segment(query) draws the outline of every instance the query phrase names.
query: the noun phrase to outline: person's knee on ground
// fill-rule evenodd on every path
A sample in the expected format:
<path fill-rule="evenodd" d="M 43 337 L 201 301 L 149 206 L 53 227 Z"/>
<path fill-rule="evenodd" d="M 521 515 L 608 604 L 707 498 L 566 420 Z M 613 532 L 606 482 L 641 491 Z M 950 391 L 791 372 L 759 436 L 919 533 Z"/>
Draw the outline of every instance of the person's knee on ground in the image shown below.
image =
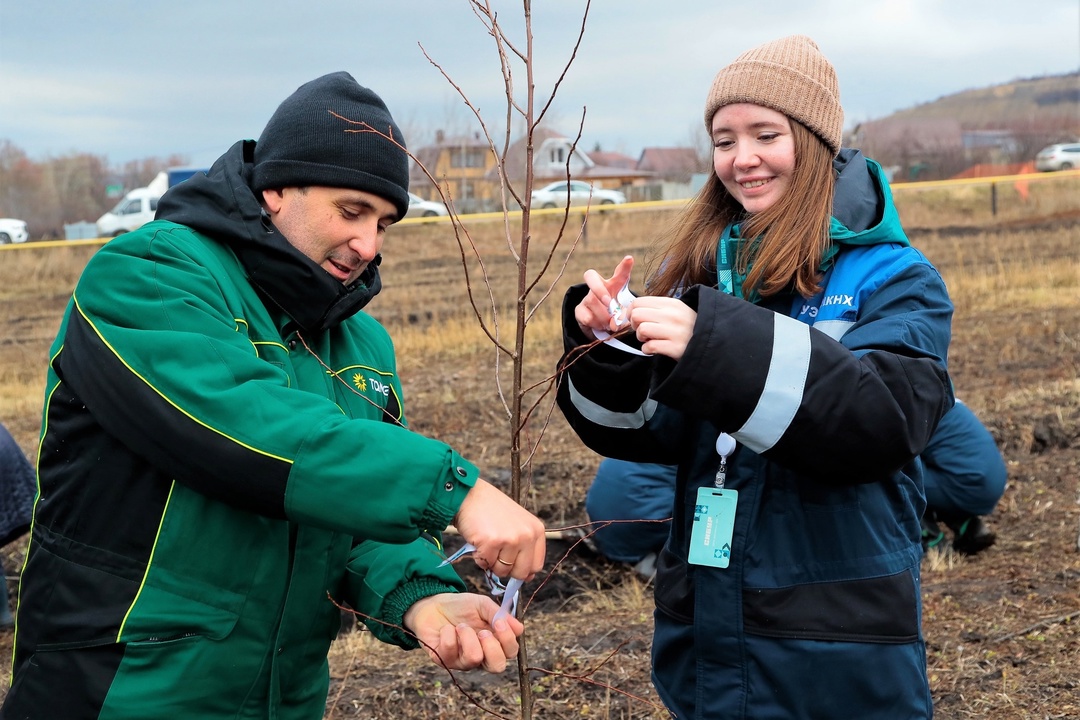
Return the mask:
<path fill-rule="evenodd" d="M 650 555 L 655 555 L 663 545 L 669 532 L 669 523 L 661 522 L 671 517 L 671 507 L 673 502 L 675 469 L 669 466 L 631 462 L 605 458 L 600 465 L 586 497 L 586 513 L 595 531 L 591 537 L 595 549 L 607 558 L 617 562 L 640 563 Z"/>
<path fill-rule="evenodd" d="M 994 544 L 996 537 L 981 517 L 991 513 L 1003 494 L 1007 476 L 1005 464 L 992 436 L 968 407 L 959 402 L 946 414 L 922 456 L 927 507 L 922 524 L 923 549 L 939 546 L 945 538 L 942 523 L 953 533 L 952 547 L 959 552 L 971 555 L 978 553 Z"/>

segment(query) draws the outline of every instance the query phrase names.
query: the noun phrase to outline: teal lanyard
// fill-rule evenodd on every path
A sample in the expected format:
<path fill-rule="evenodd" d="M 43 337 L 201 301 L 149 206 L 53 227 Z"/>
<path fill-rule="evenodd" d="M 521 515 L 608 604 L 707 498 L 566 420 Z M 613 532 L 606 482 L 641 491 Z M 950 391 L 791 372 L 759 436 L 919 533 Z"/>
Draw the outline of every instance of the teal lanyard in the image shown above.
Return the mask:
<path fill-rule="evenodd" d="M 724 229 L 719 240 L 717 248 L 717 274 L 718 288 L 725 294 L 740 296 L 743 277 L 736 274 L 733 270 L 731 260 L 733 240 L 738 238 L 738 226 L 734 224 L 728 224 Z"/>
<path fill-rule="evenodd" d="M 740 229 L 738 224 L 728 224 L 723 230 L 717 246 L 717 283 L 718 289 L 727 294 L 742 298 L 742 286 L 746 276 L 734 270 L 732 263 L 732 257 L 740 239 Z M 829 269 L 839 249 L 837 244 L 833 242 L 826 251 L 819 266 L 819 270 L 824 273 Z M 830 228 L 835 236 L 838 226 L 842 231 L 843 227 L 835 218 L 831 218 Z M 751 301 L 755 301 L 756 292 L 751 295 Z"/>

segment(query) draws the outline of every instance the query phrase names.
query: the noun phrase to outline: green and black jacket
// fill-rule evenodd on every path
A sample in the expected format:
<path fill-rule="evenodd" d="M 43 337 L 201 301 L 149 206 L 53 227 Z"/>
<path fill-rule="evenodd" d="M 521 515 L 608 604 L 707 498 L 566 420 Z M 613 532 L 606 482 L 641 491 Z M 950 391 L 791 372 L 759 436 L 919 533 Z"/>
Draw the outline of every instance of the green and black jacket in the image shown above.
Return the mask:
<path fill-rule="evenodd" d="M 340 625 L 339 601 L 364 614 L 374 635 L 409 648 L 414 642 L 394 626 L 415 599 L 464 587 L 452 568 L 440 568 L 439 538 L 477 477 L 477 469 L 446 445 L 407 430 L 391 341 L 382 326 L 359 309 L 379 290 L 377 266 L 347 289 L 294 249 L 268 222 L 247 184 L 253 142 L 235 145 L 207 174 L 181 183 L 162 199 L 158 220 L 109 242 L 90 260 L 72 297 L 50 356 L 39 456 L 39 494 L 21 589 L 12 684 L 0 717 L 83 718 L 322 718 L 328 684 L 326 653 Z"/>

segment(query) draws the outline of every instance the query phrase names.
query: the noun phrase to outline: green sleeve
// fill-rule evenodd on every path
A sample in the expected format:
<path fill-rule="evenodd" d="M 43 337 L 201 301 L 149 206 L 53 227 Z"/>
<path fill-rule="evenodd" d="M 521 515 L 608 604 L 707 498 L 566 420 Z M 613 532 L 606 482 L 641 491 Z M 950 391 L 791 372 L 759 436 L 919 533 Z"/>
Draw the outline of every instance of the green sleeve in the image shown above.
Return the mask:
<path fill-rule="evenodd" d="M 368 541 L 358 544 L 354 549 L 348 565 L 347 592 L 350 604 L 361 614 L 361 618 L 376 637 L 383 641 L 410 649 L 418 647 L 418 642 L 403 629 L 403 617 L 408 608 L 419 599 L 441 593 L 465 591 L 466 587 L 452 565 L 438 567 L 445 558 L 433 538 L 422 537 L 408 544 L 394 545 Z"/>
<path fill-rule="evenodd" d="M 199 493 L 261 515 L 287 519 L 382 542 L 409 543 L 425 531 L 439 531 L 449 523 L 478 475 L 476 468 L 443 443 L 382 419 L 381 412 L 370 417 L 349 417 L 328 393 L 333 383 L 301 344 L 292 349 L 279 339 L 264 306 L 232 257 L 185 229 L 155 222 L 157 228 L 124 235 L 105 245 L 89 263 L 77 289 L 52 371 L 74 390 L 104 428 L 153 465 Z M 393 351 L 384 330 L 371 320 L 373 341 L 355 351 L 376 357 Z M 259 322 L 275 342 L 258 344 L 251 328 Z M 269 352 L 281 353 L 279 362 L 267 361 Z M 309 388 L 296 387 L 297 378 L 305 378 Z"/>

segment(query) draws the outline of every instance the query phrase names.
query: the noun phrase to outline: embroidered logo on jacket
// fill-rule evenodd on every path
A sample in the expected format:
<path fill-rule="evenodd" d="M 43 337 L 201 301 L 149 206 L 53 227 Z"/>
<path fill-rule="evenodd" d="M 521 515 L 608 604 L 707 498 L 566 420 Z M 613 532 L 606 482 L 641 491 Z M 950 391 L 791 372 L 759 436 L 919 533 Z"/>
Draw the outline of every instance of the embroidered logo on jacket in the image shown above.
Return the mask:
<path fill-rule="evenodd" d="M 401 403 L 396 386 L 393 373 L 365 365 L 352 364 L 335 371 L 326 371 L 338 380 L 335 400 L 347 416 L 354 417 L 371 417 L 374 410 L 378 412 L 378 416 L 388 421 L 405 425 Z"/>
<path fill-rule="evenodd" d="M 831 295 L 824 298 L 821 303 L 821 307 L 825 307 L 833 305 L 841 305 L 849 307 L 853 307 L 854 303 L 853 295 L 843 294 Z"/>
<path fill-rule="evenodd" d="M 817 305 L 813 304 L 813 298 L 810 302 L 802 304 L 796 317 L 805 322 L 806 317 L 812 321 L 822 314 L 826 314 L 830 317 L 841 317 L 843 313 L 855 308 L 855 297 L 851 294 L 833 294 L 822 297 Z M 825 308 L 833 308 L 831 312 L 826 313 Z"/>
<path fill-rule="evenodd" d="M 361 392 L 367 392 L 369 389 L 376 394 L 380 394 L 385 397 L 389 395 L 390 391 L 390 385 L 389 381 L 383 381 L 377 375 L 371 374 L 366 376 L 360 372 L 355 372 L 352 377 L 352 384 Z"/>

